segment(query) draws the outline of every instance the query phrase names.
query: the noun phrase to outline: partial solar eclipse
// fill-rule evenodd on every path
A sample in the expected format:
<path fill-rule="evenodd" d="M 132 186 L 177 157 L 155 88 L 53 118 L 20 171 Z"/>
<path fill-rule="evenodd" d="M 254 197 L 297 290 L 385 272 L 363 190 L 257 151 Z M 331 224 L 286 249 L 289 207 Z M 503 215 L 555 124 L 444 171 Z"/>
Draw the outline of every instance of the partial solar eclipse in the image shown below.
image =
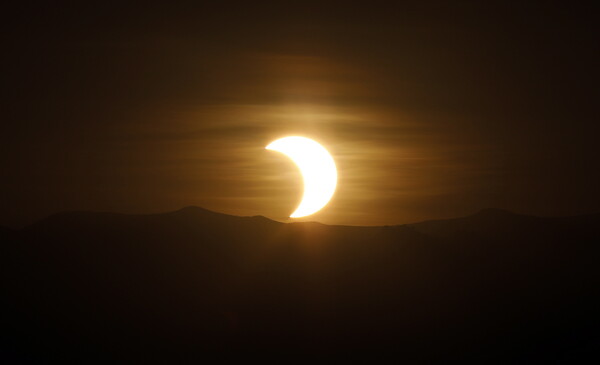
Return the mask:
<path fill-rule="evenodd" d="M 324 147 L 315 141 L 308 138 L 296 136 L 291 136 L 276 140 L 269 144 L 266 149 L 283 153 L 293 161 L 298 167 L 303 177 L 304 185 L 304 194 L 301 202 L 294 212 L 289 216 L 292 218 L 298 218 L 307 216 L 315 213 L 323 208 L 331 199 L 335 191 L 337 183 L 337 171 L 335 163 L 332 157 Z"/>

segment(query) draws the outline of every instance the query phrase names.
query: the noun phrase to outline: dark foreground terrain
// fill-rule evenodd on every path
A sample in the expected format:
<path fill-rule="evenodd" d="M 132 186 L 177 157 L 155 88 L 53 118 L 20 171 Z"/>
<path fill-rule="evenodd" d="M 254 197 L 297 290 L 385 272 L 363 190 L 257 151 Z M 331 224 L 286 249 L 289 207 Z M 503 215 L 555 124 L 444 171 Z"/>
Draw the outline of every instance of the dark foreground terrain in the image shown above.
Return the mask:
<path fill-rule="evenodd" d="M 580 363 L 600 360 L 600 216 L 565 218 L 542 218 L 518 215 L 498 210 L 487 210 L 465 218 L 386 227 L 327 226 L 316 223 L 280 223 L 261 217 L 235 217 L 191 207 L 168 214 L 132 215 L 75 212 L 55 215 L 21 230 L 0 229 L 2 284 L 0 358 L 14 362 L 152 362 L 177 363 L 211 359 L 258 358 L 286 363 L 295 360 L 318 362 L 330 357 L 344 359 L 366 358 L 376 362 L 430 363 L 457 359 L 482 363 Z"/>

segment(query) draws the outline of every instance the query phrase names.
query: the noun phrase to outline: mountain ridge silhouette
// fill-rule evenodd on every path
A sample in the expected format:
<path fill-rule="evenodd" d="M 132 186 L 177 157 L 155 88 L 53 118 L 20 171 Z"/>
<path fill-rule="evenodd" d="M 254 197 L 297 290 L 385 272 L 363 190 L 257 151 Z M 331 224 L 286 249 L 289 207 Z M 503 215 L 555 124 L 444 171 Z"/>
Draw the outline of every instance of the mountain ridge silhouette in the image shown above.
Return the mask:
<path fill-rule="evenodd" d="M 172 217 L 185 220 L 196 219 L 210 219 L 225 220 L 229 219 L 243 221 L 261 221 L 274 224 L 291 224 L 306 225 L 315 224 L 330 227 L 353 227 L 370 228 L 393 227 L 410 227 L 421 233 L 436 236 L 440 235 L 445 236 L 456 234 L 460 232 L 466 233 L 501 232 L 507 229 L 514 228 L 514 225 L 531 224 L 546 222 L 564 223 L 573 222 L 586 222 L 590 225 L 597 221 L 600 222 L 600 214 L 591 214 L 570 216 L 544 217 L 514 213 L 507 210 L 495 208 L 487 208 L 466 216 L 453 218 L 437 219 L 426 220 L 413 223 L 379 226 L 352 226 L 336 224 L 329 224 L 313 221 L 301 221 L 281 222 L 261 215 L 249 216 L 239 216 L 213 211 L 197 206 L 187 206 L 177 210 L 158 213 L 138 214 L 89 211 L 67 211 L 56 213 L 35 222 L 18 230 L 11 229 L 0 226 L 0 232 L 28 231 L 44 225 L 73 223 L 80 224 L 86 221 L 101 219 L 108 221 L 122 221 L 140 219 L 156 219 Z"/>
<path fill-rule="evenodd" d="M 31 358 L 42 363 L 51 357 L 74 361 L 83 359 L 179 362 L 205 360 L 210 356 L 261 357 L 286 353 L 301 356 L 388 356 L 410 362 L 479 361 L 492 358 L 501 362 L 577 361 L 594 355 L 600 327 L 600 285 L 598 216 L 547 218 L 524 216 L 500 210 L 484 210 L 466 217 L 392 226 L 340 226 L 309 222 L 281 223 L 261 216 L 237 217 L 192 206 L 172 212 L 142 215 L 84 212 L 66 212 L 53 215 L 22 229 L 1 235 L 0 254 L 4 299 L 0 313 L 0 350 L 6 358 L 21 361 Z"/>
<path fill-rule="evenodd" d="M 328 224 L 315 221 L 287 222 L 283 222 L 260 215 L 248 216 L 241 216 L 224 213 L 211 210 L 198 206 L 190 205 L 171 211 L 152 213 L 123 213 L 104 211 L 80 210 L 68 210 L 55 213 L 40 219 L 22 228 L 33 225 L 41 221 L 58 217 L 74 215 L 94 215 L 117 216 L 147 216 L 170 215 L 222 216 L 242 218 L 260 218 L 280 223 L 317 223 L 325 225 L 348 226 L 343 224 Z M 392 225 L 371 225 L 367 226 L 357 225 L 353 225 L 359 227 L 377 227 L 407 225 L 412 225 L 436 221 L 445 221 L 475 217 L 492 217 L 499 218 L 522 217 L 545 219 L 578 219 L 584 217 L 599 217 L 600 213 L 562 216 L 541 216 L 521 214 L 504 209 L 496 208 L 483 208 L 476 212 L 468 215 L 450 218 L 428 219 L 411 223 L 400 223 Z M 0 229 L 5 230 L 16 230 L 4 226 L 0 225 Z"/>

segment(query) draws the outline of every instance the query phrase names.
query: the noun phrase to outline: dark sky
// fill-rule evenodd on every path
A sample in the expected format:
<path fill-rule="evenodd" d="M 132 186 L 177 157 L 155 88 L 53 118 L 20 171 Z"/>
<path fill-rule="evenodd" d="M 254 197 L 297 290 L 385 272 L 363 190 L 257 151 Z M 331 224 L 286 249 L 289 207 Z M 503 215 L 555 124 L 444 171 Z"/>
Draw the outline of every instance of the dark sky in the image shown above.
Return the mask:
<path fill-rule="evenodd" d="M 162 212 L 192 205 L 237 215 L 262 215 L 283 221 L 295 208 L 302 194 L 301 178 L 294 164 L 281 155 L 263 149 L 271 140 L 293 134 L 314 138 L 330 150 L 339 168 L 339 188 L 329 206 L 309 219 L 334 224 L 370 225 L 406 223 L 425 219 L 461 216 L 490 206 L 536 215 L 568 215 L 598 212 L 600 204 L 598 123 L 599 47 L 595 11 L 585 3 L 519 2 L 431 2 L 413 1 L 391 7 L 369 2 L 359 5 L 301 2 L 258 5 L 254 2 L 182 6 L 126 6 L 119 4 L 24 5 L 3 10 L 2 92 L 0 225 L 19 226 L 62 210 L 95 210 L 134 213 Z"/>

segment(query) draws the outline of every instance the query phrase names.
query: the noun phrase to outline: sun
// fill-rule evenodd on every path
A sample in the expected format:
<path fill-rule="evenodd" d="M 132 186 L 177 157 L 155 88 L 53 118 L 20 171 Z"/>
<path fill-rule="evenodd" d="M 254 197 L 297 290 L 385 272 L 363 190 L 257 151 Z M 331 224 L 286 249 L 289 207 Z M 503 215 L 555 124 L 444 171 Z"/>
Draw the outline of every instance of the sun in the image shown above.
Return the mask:
<path fill-rule="evenodd" d="M 304 194 L 300 204 L 290 216 L 292 218 L 299 218 L 314 214 L 323 208 L 331 199 L 337 187 L 337 169 L 333 158 L 329 152 L 319 143 L 309 138 L 296 136 L 289 136 L 274 141 L 265 147 L 266 149 L 276 151 L 284 154 L 292 160 L 298 167 L 303 177 L 304 185 Z"/>

